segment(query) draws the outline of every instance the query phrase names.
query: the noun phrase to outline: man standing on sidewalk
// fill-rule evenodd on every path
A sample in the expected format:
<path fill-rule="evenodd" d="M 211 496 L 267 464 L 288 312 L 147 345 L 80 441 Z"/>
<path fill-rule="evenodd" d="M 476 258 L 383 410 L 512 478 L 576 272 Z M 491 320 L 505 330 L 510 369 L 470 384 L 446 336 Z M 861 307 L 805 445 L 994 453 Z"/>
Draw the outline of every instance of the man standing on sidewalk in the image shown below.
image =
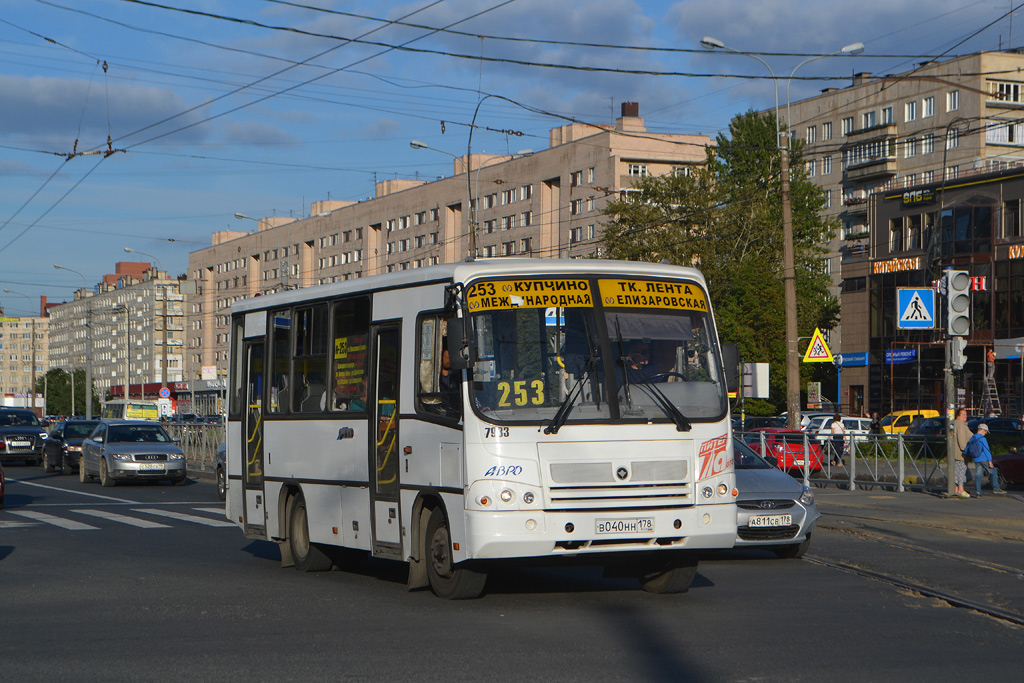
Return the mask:
<path fill-rule="evenodd" d="M 1000 488 L 998 471 L 993 467 L 990 448 L 986 436 L 988 432 L 987 424 L 983 423 L 978 426 L 977 433 L 969 440 L 968 451 L 975 464 L 975 475 L 976 497 L 981 497 L 982 475 L 983 471 L 989 473 L 994 494 L 1000 495 L 1006 492 Z"/>
<path fill-rule="evenodd" d="M 967 424 L 967 409 L 958 409 L 953 425 L 955 446 L 954 459 L 954 479 L 956 495 L 961 498 L 970 498 L 963 487 L 966 481 L 967 467 L 964 457 L 964 453 L 970 441 L 973 436 Z"/>

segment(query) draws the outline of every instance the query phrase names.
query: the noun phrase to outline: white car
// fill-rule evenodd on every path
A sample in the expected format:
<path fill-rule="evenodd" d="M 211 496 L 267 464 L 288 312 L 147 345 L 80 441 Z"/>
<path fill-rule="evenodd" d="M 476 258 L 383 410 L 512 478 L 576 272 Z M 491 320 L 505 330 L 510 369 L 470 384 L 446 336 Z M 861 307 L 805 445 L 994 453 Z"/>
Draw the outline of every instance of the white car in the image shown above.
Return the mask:
<path fill-rule="evenodd" d="M 805 431 L 822 444 L 832 439 L 831 426 L 835 415 L 813 417 Z M 848 444 L 850 439 L 870 434 L 871 419 L 866 417 L 855 417 L 843 416 L 842 421 L 846 431 L 846 439 Z"/>

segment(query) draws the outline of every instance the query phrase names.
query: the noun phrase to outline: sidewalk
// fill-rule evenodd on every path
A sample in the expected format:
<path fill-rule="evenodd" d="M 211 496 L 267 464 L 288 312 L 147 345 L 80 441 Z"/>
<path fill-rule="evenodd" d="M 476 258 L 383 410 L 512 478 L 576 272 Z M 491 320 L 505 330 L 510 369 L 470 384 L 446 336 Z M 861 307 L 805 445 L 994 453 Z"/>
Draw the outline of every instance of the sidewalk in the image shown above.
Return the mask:
<path fill-rule="evenodd" d="M 813 488 L 818 510 L 827 518 L 844 516 L 882 518 L 911 523 L 961 527 L 966 531 L 980 526 L 1024 541 L 1024 492 L 1018 488 L 998 497 L 986 488 L 981 498 L 962 499 L 945 497 L 929 492 L 891 492 L 880 488 L 850 491 L 845 488 Z"/>

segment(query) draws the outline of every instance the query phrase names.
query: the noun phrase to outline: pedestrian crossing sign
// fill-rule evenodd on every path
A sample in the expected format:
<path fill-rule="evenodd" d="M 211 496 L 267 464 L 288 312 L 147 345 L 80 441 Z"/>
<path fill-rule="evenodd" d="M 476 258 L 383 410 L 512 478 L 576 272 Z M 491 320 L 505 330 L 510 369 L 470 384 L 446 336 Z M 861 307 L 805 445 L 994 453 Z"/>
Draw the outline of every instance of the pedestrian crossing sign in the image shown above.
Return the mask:
<path fill-rule="evenodd" d="M 816 328 L 812 337 L 811 341 L 803 358 L 803 362 L 807 363 L 814 362 L 833 362 L 833 355 L 826 343 L 820 329 Z"/>
<path fill-rule="evenodd" d="M 930 288 L 898 288 L 897 305 L 898 329 L 933 329 L 935 325 L 935 290 Z"/>

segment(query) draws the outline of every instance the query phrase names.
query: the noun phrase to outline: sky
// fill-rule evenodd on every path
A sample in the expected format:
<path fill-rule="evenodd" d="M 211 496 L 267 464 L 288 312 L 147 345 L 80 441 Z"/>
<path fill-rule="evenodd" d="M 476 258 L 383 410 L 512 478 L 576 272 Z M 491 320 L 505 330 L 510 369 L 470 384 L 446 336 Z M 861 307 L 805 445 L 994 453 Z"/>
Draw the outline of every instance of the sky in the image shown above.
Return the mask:
<path fill-rule="evenodd" d="M 255 222 L 234 215 L 308 217 L 312 201 L 369 199 L 377 180 L 451 175 L 453 154 L 465 154 L 474 114 L 473 153 L 504 153 L 547 148 L 548 130 L 571 121 L 611 124 L 625 101 L 637 101 L 649 132 L 718 135 L 738 113 L 775 106 L 775 86 L 766 67 L 750 56 L 700 49 L 700 38 L 711 35 L 735 50 L 755 53 L 780 77 L 779 96 L 785 104 L 787 77 L 801 61 L 862 41 L 864 54 L 819 59 L 801 67 L 791 85 L 792 101 L 850 83 L 853 73 L 903 74 L 924 60 L 1024 45 L 1022 0 L 686 0 L 422 0 L 416 2 L 313 0 L 4 0 L 0 20 L 0 286 L 0 304 L 9 316 L 37 315 L 41 294 L 51 302 L 68 301 L 84 280 L 91 287 L 123 260 L 153 261 L 172 276 L 187 272 L 188 253 L 210 246 L 214 231 L 255 229 Z M 414 138 L 444 152 L 409 147 Z"/>

